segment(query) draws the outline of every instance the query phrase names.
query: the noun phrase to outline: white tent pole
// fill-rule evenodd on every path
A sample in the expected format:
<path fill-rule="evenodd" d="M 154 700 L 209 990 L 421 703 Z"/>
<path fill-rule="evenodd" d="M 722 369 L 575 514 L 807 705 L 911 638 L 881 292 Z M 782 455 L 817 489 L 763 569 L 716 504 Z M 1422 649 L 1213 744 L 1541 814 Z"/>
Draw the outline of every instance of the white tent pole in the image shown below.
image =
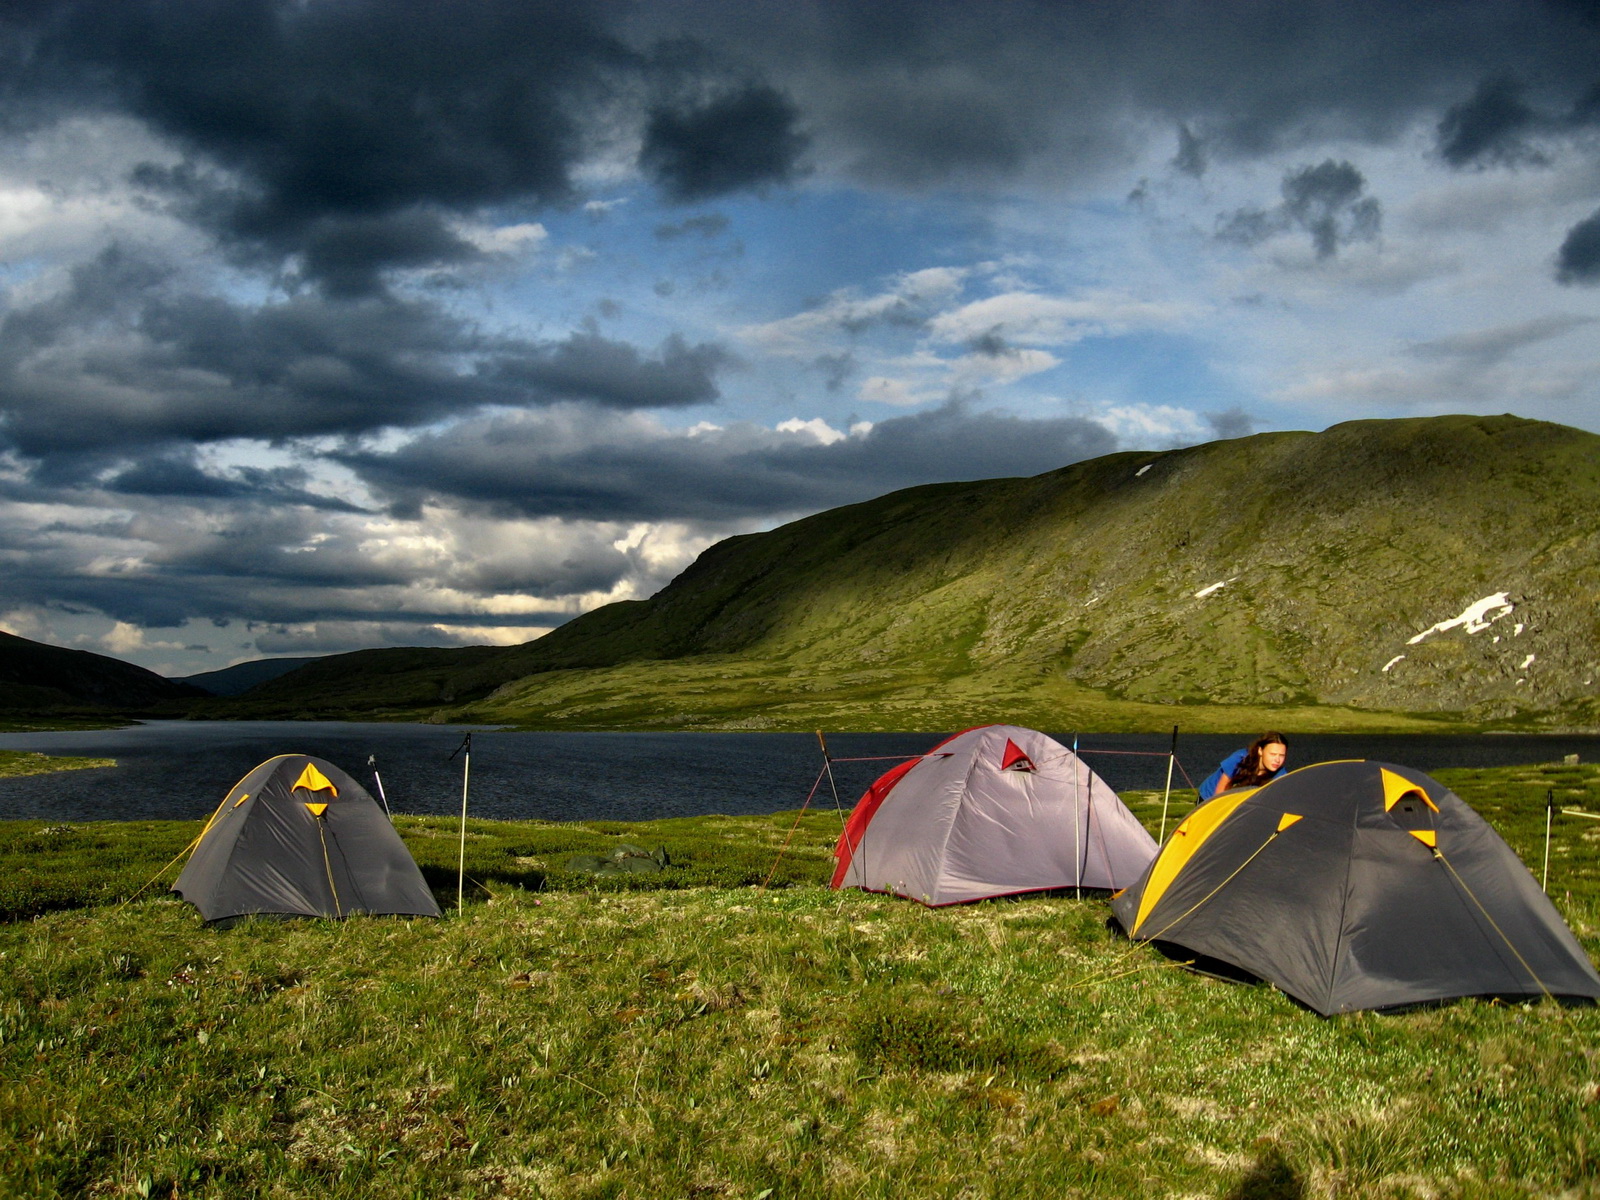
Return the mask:
<path fill-rule="evenodd" d="M 1076 898 L 1081 900 L 1082 870 L 1082 862 L 1079 817 L 1080 807 L 1078 801 L 1078 781 L 1082 762 L 1078 755 L 1078 735 L 1075 731 L 1073 741 L 1074 772 L 1073 777 L 1074 802 L 1073 807 L 1075 858 L 1075 884 Z"/>
<path fill-rule="evenodd" d="M 458 914 L 464 905 L 464 863 L 469 780 L 472 733 L 468 732 L 456 753 L 464 752 L 464 763 L 460 833 L 460 847 L 458 861 Z"/>
<path fill-rule="evenodd" d="M 375 782 L 386 814 L 392 822 L 392 813 L 388 805 L 377 767 L 375 755 L 369 755 L 368 765 L 372 768 Z"/>
<path fill-rule="evenodd" d="M 1163 810 L 1158 844 L 1164 843 L 1173 772 L 1175 761 L 1175 754 L 1179 727 L 1175 725 L 1173 729 L 1163 802 Z"/>
<path fill-rule="evenodd" d="M 1555 808 L 1552 788 L 1547 793 L 1546 824 L 1543 869 L 1542 890 L 1548 895 L 1548 882 L 1552 823 L 1554 808 Z"/>

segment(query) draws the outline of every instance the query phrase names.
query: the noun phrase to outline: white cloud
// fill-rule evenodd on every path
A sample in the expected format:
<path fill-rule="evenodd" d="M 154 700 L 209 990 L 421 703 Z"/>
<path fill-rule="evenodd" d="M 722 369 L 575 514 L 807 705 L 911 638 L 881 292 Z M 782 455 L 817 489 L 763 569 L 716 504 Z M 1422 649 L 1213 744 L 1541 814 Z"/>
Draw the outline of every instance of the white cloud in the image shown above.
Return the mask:
<path fill-rule="evenodd" d="M 1111 292 L 1099 292 L 1072 299 L 1029 292 L 1010 292 L 979 300 L 933 319 L 929 332 L 937 340 L 947 343 L 968 343 L 989 334 L 998 334 L 1007 341 L 1035 345 L 1065 345 L 1093 334 L 1119 333 L 1135 328 L 1167 328 L 1182 323 L 1193 313 L 1182 303 L 1149 301 Z"/>
<path fill-rule="evenodd" d="M 1012 348 L 995 354 L 974 353 L 962 356 L 949 362 L 950 379 L 958 385 L 971 386 L 1008 383 L 1053 369 L 1061 363 L 1060 359 L 1044 350 L 1024 348 Z"/>
<path fill-rule="evenodd" d="M 1213 431 L 1203 416 L 1191 410 L 1169 405 L 1150 405 L 1137 404 L 1113 406 L 1096 412 L 1093 418 L 1112 432 L 1123 445 L 1131 447 L 1147 447 L 1191 444 L 1209 439 Z"/>
<path fill-rule="evenodd" d="M 837 291 L 816 307 L 780 320 L 739 329 L 739 336 L 752 345 L 776 354 L 814 354 L 840 336 L 857 335 L 872 327 L 885 324 L 917 329 L 924 323 L 932 309 L 957 295 L 970 273 L 969 269 L 940 267 L 907 272 L 894 278 L 890 289 L 865 297 L 849 289 Z"/>
<path fill-rule="evenodd" d="M 536 250 L 548 239 L 549 234 L 542 223 L 522 223 L 504 226 L 498 226 L 461 222 L 456 225 L 457 234 L 485 253 L 503 255 L 527 254 Z"/>
<path fill-rule="evenodd" d="M 51 632 L 49 625 L 42 618 L 39 612 L 18 608 L 0 614 L 0 631 L 31 640 L 47 640 Z"/>
<path fill-rule="evenodd" d="M 872 376 L 863 381 L 857 393 L 861 401 L 888 404 L 899 407 L 907 407 L 932 402 L 941 396 L 938 388 L 920 387 L 905 379 L 882 376 Z"/>
<path fill-rule="evenodd" d="M 112 655 L 123 656 L 165 651 L 183 651 L 184 645 L 179 642 L 149 640 L 144 629 L 126 622 L 117 621 L 109 632 L 97 639 L 100 646 Z"/>
<path fill-rule="evenodd" d="M 828 445 L 844 440 L 849 435 L 834 428 L 821 418 L 814 418 L 803 421 L 798 418 L 792 418 L 778 424 L 775 428 L 777 432 L 807 434 L 819 444 Z"/>

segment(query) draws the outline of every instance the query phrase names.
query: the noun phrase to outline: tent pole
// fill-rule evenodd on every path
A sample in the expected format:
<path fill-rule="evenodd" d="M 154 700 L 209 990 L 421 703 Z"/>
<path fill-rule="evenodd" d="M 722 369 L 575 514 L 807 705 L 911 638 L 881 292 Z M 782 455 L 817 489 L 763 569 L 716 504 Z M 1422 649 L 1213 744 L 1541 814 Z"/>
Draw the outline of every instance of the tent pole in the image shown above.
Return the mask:
<path fill-rule="evenodd" d="M 375 782 L 386 814 L 392 822 L 392 813 L 388 805 L 377 767 L 375 755 L 369 755 L 368 765 L 372 768 Z"/>
<path fill-rule="evenodd" d="M 1549 789 L 1547 793 L 1546 826 L 1544 852 L 1542 889 L 1548 896 L 1548 880 L 1553 813 L 1555 808 L 1553 789 Z"/>
<path fill-rule="evenodd" d="M 464 863 L 471 746 L 472 734 L 468 731 L 463 742 L 451 756 L 464 751 L 464 763 L 460 833 L 460 845 L 458 861 L 458 914 L 464 905 Z"/>
<path fill-rule="evenodd" d="M 1179 728 L 1175 725 L 1172 732 L 1172 736 L 1163 802 L 1163 809 L 1158 844 L 1164 843 L 1170 796 Z"/>
<path fill-rule="evenodd" d="M 1074 802 L 1073 808 L 1075 856 L 1075 888 L 1076 898 L 1081 900 L 1082 888 L 1082 861 L 1079 819 L 1078 786 L 1079 773 L 1082 763 L 1078 755 L 1079 736 L 1075 731 L 1073 739 L 1074 772 L 1073 779 Z"/>
<path fill-rule="evenodd" d="M 822 731 L 818 730 L 816 733 L 824 759 L 825 769 L 830 785 L 835 803 L 836 809 L 840 817 L 842 826 L 845 822 L 845 818 L 837 789 L 836 782 L 831 767 L 831 757 Z"/>

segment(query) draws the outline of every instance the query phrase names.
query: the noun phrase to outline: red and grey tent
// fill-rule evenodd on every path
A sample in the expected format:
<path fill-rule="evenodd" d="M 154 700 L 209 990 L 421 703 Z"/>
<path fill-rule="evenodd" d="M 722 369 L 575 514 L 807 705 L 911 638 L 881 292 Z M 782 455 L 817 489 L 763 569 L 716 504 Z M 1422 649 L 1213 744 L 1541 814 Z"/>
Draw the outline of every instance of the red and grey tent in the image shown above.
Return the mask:
<path fill-rule="evenodd" d="M 281 755 L 257 766 L 231 789 L 203 831 L 196 848 L 171 889 L 196 906 L 207 923 L 225 925 L 251 915 L 340 918 L 356 913 L 437 916 L 442 915 L 414 860 L 383 811 L 357 781 L 328 761 L 304 755 Z"/>
<path fill-rule="evenodd" d="M 1226 792 L 1191 812 L 1137 883 L 1111 901 L 1115 916 L 1133 939 L 1154 941 L 1240 969 L 1268 981 L 1322 1015 L 1365 1009 L 1382 1009 L 1470 996 L 1600 998 L 1600 980 L 1586 954 L 1531 874 L 1496 832 L 1462 800 L 1431 777 L 1410 768 L 1366 760 L 1309 765 L 1256 788 Z"/>
<path fill-rule="evenodd" d="M 1035 891 L 1077 887 L 1104 889 L 1124 887 L 1136 879 L 1156 852 L 1156 844 L 1113 791 L 1071 751 L 1043 733 L 1015 726 L 994 724 L 952 736 L 922 756 L 895 767 L 872 784 L 855 807 L 836 846 L 833 888 L 855 887 L 900 895 L 934 906 Z"/>

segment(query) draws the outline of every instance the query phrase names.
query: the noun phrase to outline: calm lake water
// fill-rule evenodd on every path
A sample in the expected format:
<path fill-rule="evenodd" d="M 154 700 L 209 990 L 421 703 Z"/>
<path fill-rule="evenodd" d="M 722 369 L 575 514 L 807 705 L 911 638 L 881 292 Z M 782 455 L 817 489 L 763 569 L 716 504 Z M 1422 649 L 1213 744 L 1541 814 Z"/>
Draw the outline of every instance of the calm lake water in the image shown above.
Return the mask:
<path fill-rule="evenodd" d="M 394 811 L 421 814 L 460 813 L 464 759 L 450 756 L 462 743 L 466 727 L 328 722 L 213 722 L 163 721 L 111 731 L 0 733 L 0 749 L 115 758 L 117 767 L 0 781 L 0 819 L 33 818 L 61 821 L 205 818 L 235 782 L 261 761 L 281 753 L 308 753 L 329 759 L 376 793 L 368 758 L 375 755 L 384 790 Z M 710 814 L 758 814 L 799 808 L 817 783 L 824 761 L 811 734 L 731 733 L 528 733 L 475 729 L 468 799 L 472 815 L 498 819 L 631 820 Z M 1454 737 L 1330 735 L 1291 738 L 1290 767 L 1333 759 L 1370 758 L 1430 770 L 1556 761 L 1574 752 L 1587 762 L 1600 761 L 1600 737 L 1555 735 Z M 941 734 L 828 734 L 839 801 L 847 810 L 878 774 L 941 741 Z M 1170 735 L 1082 735 L 1079 749 L 1092 768 L 1117 790 L 1163 787 Z M 1223 756 L 1248 742 L 1248 735 L 1193 735 L 1180 737 L 1175 788 L 1204 777 Z M 834 793 L 823 776 L 811 804 L 832 809 Z M 1069 746 L 1073 735 L 1053 734 Z"/>

